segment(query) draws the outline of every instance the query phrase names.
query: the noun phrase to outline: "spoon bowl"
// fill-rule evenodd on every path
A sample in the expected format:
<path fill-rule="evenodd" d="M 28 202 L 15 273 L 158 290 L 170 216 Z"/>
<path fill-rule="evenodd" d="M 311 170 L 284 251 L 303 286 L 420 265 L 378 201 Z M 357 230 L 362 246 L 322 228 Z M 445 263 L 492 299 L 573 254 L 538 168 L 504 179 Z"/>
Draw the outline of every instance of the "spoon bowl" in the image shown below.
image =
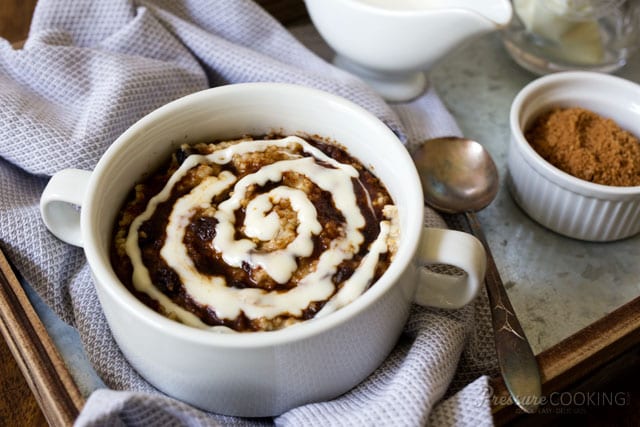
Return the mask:
<path fill-rule="evenodd" d="M 420 176 L 426 203 L 438 211 L 448 213 L 458 213 L 467 211 L 476 212 L 486 207 L 496 196 L 499 185 L 499 176 L 496 166 L 488 152 L 478 142 L 468 139 L 456 137 L 444 137 L 425 141 L 421 147 L 414 153 L 413 158 Z"/>

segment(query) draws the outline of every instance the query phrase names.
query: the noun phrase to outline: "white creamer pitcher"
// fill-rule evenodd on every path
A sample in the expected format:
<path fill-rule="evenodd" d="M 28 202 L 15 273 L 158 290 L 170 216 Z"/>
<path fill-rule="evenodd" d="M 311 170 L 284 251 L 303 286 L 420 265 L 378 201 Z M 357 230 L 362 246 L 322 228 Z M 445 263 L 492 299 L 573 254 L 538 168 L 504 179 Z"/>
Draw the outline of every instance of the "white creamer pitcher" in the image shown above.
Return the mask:
<path fill-rule="evenodd" d="M 462 43 L 479 35 L 506 26 L 512 17 L 511 1 L 506 0 L 305 0 L 308 12 L 314 25 L 325 40 L 337 53 L 333 63 L 359 76 L 389 101 L 404 101 L 414 98 L 423 92 L 426 86 L 425 71 L 429 70 L 437 61 Z"/>

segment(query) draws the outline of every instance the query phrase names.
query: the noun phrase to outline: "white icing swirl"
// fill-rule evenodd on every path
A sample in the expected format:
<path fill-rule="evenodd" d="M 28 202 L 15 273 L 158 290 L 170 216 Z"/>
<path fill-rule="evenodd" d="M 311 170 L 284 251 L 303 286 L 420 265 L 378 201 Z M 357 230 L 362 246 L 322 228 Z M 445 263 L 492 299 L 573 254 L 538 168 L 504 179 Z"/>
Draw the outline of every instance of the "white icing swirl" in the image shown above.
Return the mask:
<path fill-rule="evenodd" d="M 281 139 L 241 141 L 207 155 L 191 154 L 170 178 L 162 190 L 149 201 L 144 212 L 131 223 L 126 242 L 126 251 L 132 263 L 134 287 L 159 302 L 165 312 L 186 324 L 202 328 L 210 328 L 198 317 L 176 304 L 153 285 L 149 272 L 143 263 L 138 238 L 141 225 L 153 216 L 159 204 L 169 199 L 173 189 L 189 170 L 201 164 L 228 164 L 235 156 L 256 152 L 263 152 L 272 147 L 285 150 L 298 147 L 311 156 L 292 154 L 284 160 L 275 161 L 239 178 L 225 169 L 216 176 L 208 176 L 174 203 L 166 229 L 166 238 L 160 254 L 169 267 L 173 269 L 183 283 L 186 293 L 196 302 L 213 310 L 219 319 L 234 319 L 243 313 L 249 319 L 272 318 L 282 315 L 301 316 L 313 301 L 328 301 L 316 316 L 323 316 L 351 302 L 365 291 L 373 279 L 380 255 L 386 252 L 390 223 L 382 220 L 379 234 L 353 274 L 337 291 L 332 279 L 339 265 L 357 254 L 364 240 L 361 230 L 366 222 L 358 206 L 352 180 L 360 175 L 354 167 L 337 161 L 299 137 L 292 136 Z M 323 232 L 315 207 L 303 191 L 280 183 L 286 172 L 294 172 L 305 177 L 321 189 L 331 194 L 335 206 L 345 220 L 339 237 L 331 241 L 330 247 L 319 256 L 314 270 L 298 280 L 296 286 L 286 291 L 271 291 L 259 288 L 239 288 L 228 286 L 224 277 L 202 274 L 194 264 L 183 241 L 194 212 L 206 210 L 216 221 L 212 249 L 221 254 L 225 264 L 240 268 L 249 265 L 251 269 L 260 268 L 277 283 L 286 284 L 296 272 L 299 258 L 311 256 L 314 249 L 313 237 Z M 287 200 L 297 217 L 296 236 L 285 247 L 270 251 L 259 250 L 256 241 L 268 241 L 278 237 L 281 221 L 273 207 L 282 200 Z M 246 202 L 248 189 L 263 186 L 269 182 L 280 184 Z M 245 238 L 236 239 L 239 224 L 235 224 L 237 210 L 242 208 L 243 200 L 246 205 L 243 227 Z M 215 206 L 211 200 L 231 189 L 229 197 Z"/>

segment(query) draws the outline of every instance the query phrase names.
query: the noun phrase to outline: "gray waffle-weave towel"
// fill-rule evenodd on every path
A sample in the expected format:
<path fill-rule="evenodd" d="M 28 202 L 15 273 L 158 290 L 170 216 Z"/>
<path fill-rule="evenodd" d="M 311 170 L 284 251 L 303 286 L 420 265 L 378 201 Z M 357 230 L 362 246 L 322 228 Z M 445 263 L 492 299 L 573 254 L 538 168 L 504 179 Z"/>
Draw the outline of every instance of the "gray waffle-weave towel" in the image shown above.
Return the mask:
<path fill-rule="evenodd" d="M 16 51 L 5 39 L 0 41 L 0 245 L 19 271 L 57 315 L 78 330 L 89 359 L 108 388 L 91 393 L 76 425 L 252 425 L 256 424 L 299 425 L 492 425 L 487 376 L 495 371 L 485 294 L 465 309 L 447 312 L 416 307 L 394 352 L 373 375 L 350 392 L 332 401 L 305 405 L 272 420 L 246 420 L 204 413 L 159 393 L 132 369 L 120 352 L 108 331 L 82 251 L 59 241 L 49 234 L 40 220 L 37 202 L 49 176 L 65 167 L 91 169 L 112 141 L 124 130 L 148 112 L 178 97 L 216 85 L 253 81 L 289 82 L 316 87 L 349 98 L 378 116 L 411 148 L 424 138 L 460 132 L 433 90 L 414 102 L 390 107 L 359 80 L 337 69 L 312 52 L 256 4 L 248 0 L 130 1 L 41 0 L 37 6 L 25 48 Z M 425 219 L 430 225 L 444 226 L 438 215 L 428 211 Z"/>

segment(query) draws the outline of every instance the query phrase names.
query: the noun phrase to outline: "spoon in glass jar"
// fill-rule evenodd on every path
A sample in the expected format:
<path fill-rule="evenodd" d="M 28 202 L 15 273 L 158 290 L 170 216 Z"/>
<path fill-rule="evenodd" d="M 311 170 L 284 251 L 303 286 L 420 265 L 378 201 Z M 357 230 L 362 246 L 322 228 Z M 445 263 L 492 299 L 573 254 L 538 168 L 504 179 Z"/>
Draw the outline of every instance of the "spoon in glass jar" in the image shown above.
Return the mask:
<path fill-rule="evenodd" d="M 491 311 L 497 357 L 504 382 L 515 404 L 528 414 L 536 411 L 540 401 L 541 391 L 541 381 L 537 362 L 506 293 L 482 230 L 473 212 L 483 209 L 495 198 L 499 185 L 498 171 L 491 157 L 481 144 L 472 140 L 455 137 L 429 139 L 412 155 L 422 182 L 425 202 L 437 211 L 450 214 L 462 213 L 468 222 L 470 230 L 483 244 L 487 252 L 487 272 L 485 280 Z"/>

